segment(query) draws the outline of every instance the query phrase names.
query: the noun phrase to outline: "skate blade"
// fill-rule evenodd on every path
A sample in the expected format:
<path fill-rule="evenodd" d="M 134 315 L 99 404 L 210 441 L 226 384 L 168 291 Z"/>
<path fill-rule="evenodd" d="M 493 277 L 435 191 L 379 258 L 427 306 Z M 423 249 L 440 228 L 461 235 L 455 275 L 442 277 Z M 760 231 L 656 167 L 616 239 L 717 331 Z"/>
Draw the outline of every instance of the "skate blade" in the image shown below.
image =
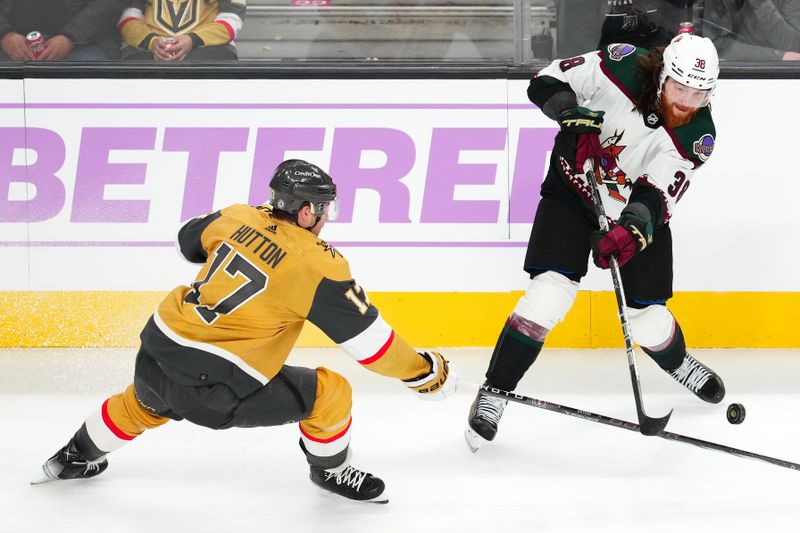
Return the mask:
<path fill-rule="evenodd" d="M 52 478 L 44 474 L 41 478 L 35 479 L 30 482 L 30 485 L 36 485 L 43 484 L 55 481 L 57 481 L 57 479 Z"/>
<path fill-rule="evenodd" d="M 344 501 L 349 502 L 353 502 L 359 504 L 389 504 L 389 499 L 385 491 L 374 499 L 368 500 L 358 500 L 347 498 L 347 497 L 330 491 L 324 488 L 317 486 L 316 489 L 317 493 L 324 498 L 340 502 Z"/>
<path fill-rule="evenodd" d="M 46 463 L 42 466 L 41 473 L 41 477 L 33 480 L 29 483 L 32 485 L 37 485 L 59 480 L 57 476 L 51 474 L 48 468 L 48 464 Z"/>
<path fill-rule="evenodd" d="M 388 494 L 385 488 L 384 491 L 373 499 L 369 500 L 349 500 L 354 501 L 361 503 L 376 504 L 388 504 L 389 502 Z"/>
<path fill-rule="evenodd" d="M 471 428 L 467 428 L 464 433 L 465 442 L 472 453 L 476 453 L 481 447 L 487 441 L 473 430 Z"/>

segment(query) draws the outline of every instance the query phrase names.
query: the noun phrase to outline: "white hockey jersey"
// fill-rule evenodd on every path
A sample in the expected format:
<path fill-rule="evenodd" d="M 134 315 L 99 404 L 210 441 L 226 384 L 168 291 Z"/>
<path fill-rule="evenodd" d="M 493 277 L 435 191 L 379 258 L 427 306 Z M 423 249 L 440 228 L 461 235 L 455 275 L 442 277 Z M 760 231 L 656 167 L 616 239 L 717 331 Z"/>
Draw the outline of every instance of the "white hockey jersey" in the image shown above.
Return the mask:
<path fill-rule="evenodd" d="M 716 134 L 709 107 L 702 108 L 689 124 L 673 129 L 665 125 L 662 118 L 656 112 L 645 117 L 635 108 L 634 102 L 640 91 L 640 84 L 637 69 L 638 56 L 648 54 L 646 50 L 627 44 L 611 44 L 606 49 L 563 60 L 557 60 L 539 72 L 536 76 L 548 76 L 568 84 L 576 94 L 579 104 L 594 110 L 606 112 L 600 138 L 602 150 L 602 165 L 606 175 L 600 190 L 606 212 L 609 217 L 616 219 L 629 200 L 634 182 L 643 180 L 660 192 L 664 209 L 662 219 L 652 221 L 658 225 L 666 223 L 674 213 L 676 205 L 688 188 L 695 170 L 710 158 L 713 150 Z M 573 184 L 584 196 L 589 190 L 583 173 L 577 172 L 584 184 Z"/>

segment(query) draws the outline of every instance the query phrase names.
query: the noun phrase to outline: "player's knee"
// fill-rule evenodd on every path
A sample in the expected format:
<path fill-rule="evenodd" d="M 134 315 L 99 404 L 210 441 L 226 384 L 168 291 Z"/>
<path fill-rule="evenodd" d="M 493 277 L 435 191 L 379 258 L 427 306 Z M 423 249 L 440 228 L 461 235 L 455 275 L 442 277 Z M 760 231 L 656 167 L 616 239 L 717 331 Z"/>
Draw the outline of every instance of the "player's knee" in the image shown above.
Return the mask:
<path fill-rule="evenodd" d="M 351 423 L 352 391 L 351 386 L 342 375 L 320 366 L 317 370 L 317 389 L 316 400 L 310 416 L 300 422 L 301 438 L 301 446 L 310 464 L 327 468 L 339 467 L 346 462 L 351 432 L 350 427 Z"/>
<path fill-rule="evenodd" d="M 659 346 L 667 342 L 672 338 L 675 326 L 675 319 L 665 305 L 651 305 L 641 309 L 628 308 L 627 310 L 631 326 L 633 341 L 643 347 L 650 348 Z"/>
<path fill-rule="evenodd" d="M 538 325 L 550 330 L 563 320 L 574 302 L 577 295 L 579 284 L 563 275 L 553 271 L 547 271 L 532 278 L 524 295 L 519 301 L 514 310 L 515 314 Z"/>
<path fill-rule="evenodd" d="M 317 427 L 324 428 L 330 427 L 349 417 L 352 406 L 352 388 L 348 381 L 340 374 L 324 367 L 320 367 L 316 369 L 317 375 L 317 386 L 316 399 L 309 420 L 314 420 Z"/>

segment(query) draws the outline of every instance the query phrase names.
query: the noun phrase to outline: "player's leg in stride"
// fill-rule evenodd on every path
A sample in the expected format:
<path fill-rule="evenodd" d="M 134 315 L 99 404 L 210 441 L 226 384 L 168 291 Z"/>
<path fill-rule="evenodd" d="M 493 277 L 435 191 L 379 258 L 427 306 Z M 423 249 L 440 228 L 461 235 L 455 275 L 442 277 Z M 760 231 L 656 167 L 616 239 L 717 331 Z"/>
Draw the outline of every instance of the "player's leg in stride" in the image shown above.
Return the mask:
<path fill-rule="evenodd" d="M 634 339 L 655 362 L 673 378 L 701 399 L 710 403 L 719 403 L 725 397 L 725 386 L 719 375 L 687 353 L 684 337 L 680 326 L 664 305 L 651 305 L 640 309 L 628 308 Z"/>
<path fill-rule="evenodd" d="M 525 294 L 519 301 L 500 334 L 487 371 L 485 385 L 507 391 L 513 391 L 526 372 L 538 357 L 548 333 L 557 323 L 563 320 L 577 295 L 578 283 L 556 272 L 546 270 L 533 277 Z M 470 449 L 475 453 L 485 441 L 492 441 L 496 436 L 500 419 L 508 401 L 487 395 L 479 391 L 470 409 L 465 440 Z"/>
<path fill-rule="evenodd" d="M 42 467 L 43 477 L 31 482 L 37 484 L 52 481 L 61 480 L 91 478 L 104 472 L 108 466 L 107 454 L 119 448 L 141 434 L 147 429 L 158 427 L 170 419 L 149 412 L 139 401 L 134 390 L 134 385 L 130 385 L 123 393 L 112 396 L 106 400 L 98 411 L 90 415 L 68 443 L 49 458 Z"/>
<path fill-rule="evenodd" d="M 320 366 L 317 370 L 318 379 L 316 399 L 310 416 L 300 422 L 301 439 L 300 446 L 305 454 L 310 467 L 310 478 L 312 482 L 328 492 L 353 500 L 376 503 L 388 503 L 383 480 L 366 471 L 356 468 L 350 464 L 352 453 L 350 449 L 352 393 L 349 383 L 341 375 Z"/>
<path fill-rule="evenodd" d="M 88 478 L 101 474 L 108 466 L 108 462 L 103 453 L 98 450 L 93 453 L 85 454 L 76 442 L 83 441 L 85 447 L 90 449 L 94 446 L 87 443 L 88 436 L 84 424 L 76 435 L 63 447 L 47 460 L 42 468 L 44 474 L 42 478 L 32 482 L 32 484 L 42 483 L 57 480 Z"/>

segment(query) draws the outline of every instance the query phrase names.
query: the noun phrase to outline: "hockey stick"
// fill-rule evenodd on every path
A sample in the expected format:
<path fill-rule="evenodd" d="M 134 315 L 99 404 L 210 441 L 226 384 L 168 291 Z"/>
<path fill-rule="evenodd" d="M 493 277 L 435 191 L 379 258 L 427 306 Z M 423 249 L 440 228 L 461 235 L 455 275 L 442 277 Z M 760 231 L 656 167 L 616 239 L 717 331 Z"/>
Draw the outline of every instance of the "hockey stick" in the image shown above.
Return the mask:
<path fill-rule="evenodd" d="M 471 384 L 478 387 L 481 392 L 490 396 L 554 412 L 635 432 L 645 433 L 639 424 L 598 414 L 529 397 L 514 392 L 510 392 L 483 385 Z M 713 450 L 740 457 L 762 461 L 778 466 L 794 470 L 800 470 L 800 464 L 771 457 L 728 446 L 661 430 L 650 435 L 673 441 L 685 443 L 705 449 Z"/>
<path fill-rule="evenodd" d="M 616 256 L 612 255 L 609 261 L 617 304 L 619 317 L 622 327 L 630 373 L 640 430 L 642 434 L 650 436 L 656 435 L 664 429 L 672 413 L 672 409 L 666 416 L 659 418 L 650 417 L 645 413 L 641 396 L 640 380 L 627 311 L 627 305 L 623 288 L 620 271 Z M 601 231 L 609 232 L 609 226 L 595 177 L 594 171 L 590 169 L 586 174 L 586 177 L 591 189 L 593 202 Z"/>

